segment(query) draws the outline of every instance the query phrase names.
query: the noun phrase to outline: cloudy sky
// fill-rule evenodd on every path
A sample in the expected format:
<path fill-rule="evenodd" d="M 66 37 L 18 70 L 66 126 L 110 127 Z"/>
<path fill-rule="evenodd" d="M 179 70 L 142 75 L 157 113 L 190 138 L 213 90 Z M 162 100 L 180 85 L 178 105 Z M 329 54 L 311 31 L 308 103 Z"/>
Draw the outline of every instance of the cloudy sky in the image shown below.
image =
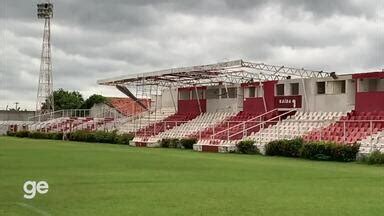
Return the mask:
<path fill-rule="evenodd" d="M 217 0 L 177 0 L 173 1 L 159 0 L 56 0 L 54 4 L 54 17 L 52 30 L 54 87 L 80 91 L 86 96 L 95 93 L 111 96 L 120 96 L 119 92 L 111 87 L 101 87 L 96 84 L 96 80 L 132 73 L 182 66 L 213 63 L 226 60 L 243 59 L 250 61 L 343 73 L 349 73 L 381 70 L 384 66 L 384 1 L 380 0 Z M 43 21 L 36 18 L 36 0 L 0 0 L 0 109 L 4 109 L 6 105 L 14 106 L 14 102 L 19 102 L 22 108 L 34 109 L 36 97 L 42 37 Z"/>

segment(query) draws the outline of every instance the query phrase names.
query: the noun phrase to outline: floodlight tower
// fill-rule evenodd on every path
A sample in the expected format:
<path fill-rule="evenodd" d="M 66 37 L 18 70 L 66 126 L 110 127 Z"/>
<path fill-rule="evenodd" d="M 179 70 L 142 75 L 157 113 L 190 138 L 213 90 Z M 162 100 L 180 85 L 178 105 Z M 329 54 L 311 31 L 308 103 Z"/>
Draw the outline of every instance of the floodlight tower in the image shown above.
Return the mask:
<path fill-rule="evenodd" d="M 53 5 L 50 0 L 46 0 L 46 2 L 37 4 L 37 15 L 38 19 L 44 19 L 45 21 L 43 35 L 43 40 L 42 47 L 40 68 L 39 75 L 38 89 L 37 94 L 36 115 L 52 112 L 54 111 L 53 90 L 52 66 L 51 57 L 51 31 L 50 27 L 51 23 L 51 19 L 53 16 Z"/>

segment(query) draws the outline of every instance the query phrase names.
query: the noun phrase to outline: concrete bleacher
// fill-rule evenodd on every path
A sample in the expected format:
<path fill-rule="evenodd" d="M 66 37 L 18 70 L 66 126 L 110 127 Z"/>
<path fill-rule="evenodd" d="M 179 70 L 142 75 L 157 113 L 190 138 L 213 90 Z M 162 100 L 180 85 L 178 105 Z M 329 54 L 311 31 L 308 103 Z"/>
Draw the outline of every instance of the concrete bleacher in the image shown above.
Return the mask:
<path fill-rule="evenodd" d="M 29 125 L 31 125 L 34 123 L 31 121 L 27 121 L 11 120 L 7 120 L 5 121 L 0 121 L 0 135 L 4 135 L 8 132 L 6 131 L 11 131 L 15 132 L 16 131 L 25 129 L 29 127 Z"/>
<path fill-rule="evenodd" d="M 105 124 L 109 122 L 113 121 L 113 118 L 103 118 L 83 117 L 59 117 L 61 118 L 57 118 L 46 121 L 34 123 L 28 126 L 29 131 L 51 132 L 68 132 L 78 130 L 85 130 L 92 131 L 96 130 L 101 127 Z"/>
<path fill-rule="evenodd" d="M 281 139 L 292 139 L 300 137 L 309 132 L 322 127 L 326 127 L 332 123 L 340 119 L 340 117 L 345 113 L 341 112 L 303 112 L 299 111 L 295 115 L 289 116 L 276 124 L 262 129 L 258 132 L 253 134 L 247 138 L 255 141 L 258 148 L 263 152 L 265 144 L 266 144 L 274 140 Z"/>
<path fill-rule="evenodd" d="M 56 118 L 45 121 L 39 122 L 34 123 L 30 125 L 28 129 L 31 131 L 49 132 L 53 132 L 57 130 L 54 129 L 65 128 L 67 127 L 70 120 L 70 117 L 58 117 L 60 118 Z"/>
<path fill-rule="evenodd" d="M 195 118 L 200 114 L 197 113 L 176 113 L 170 116 L 169 116 L 161 121 L 151 124 L 135 132 L 135 138 L 132 140 L 132 144 L 138 146 L 143 146 L 141 145 L 150 146 L 157 146 L 157 142 L 151 142 L 151 137 L 155 136 L 165 131 L 181 125 Z"/>
<path fill-rule="evenodd" d="M 380 132 L 375 134 L 367 137 L 359 142 L 360 146 L 359 153 L 364 154 L 370 153 L 373 151 L 377 150 L 383 153 L 384 153 L 384 131 L 382 131 Z"/>
<path fill-rule="evenodd" d="M 274 140 L 283 139 L 292 139 L 301 137 L 308 141 L 329 141 L 338 142 L 344 144 L 349 144 L 357 142 L 361 144 L 360 153 L 368 153 L 377 150 L 384 152 L 384 112 L 359 112 L 354 111 L 350 112 L 298 112 L 294 115 L 290 116 L 274 124 L 261 129 L 257 132 L 253 132 L 250 136 L 242 138 L 244 140 L 254 140 L 259 150 L 263 152 L 266 144 Z M 229 152 L 227 151 L 235 150 L 235 146 L 239 140 L 203 139 L 197 142 L 194 146 L 195 151 Z M 344 130 L 344 124 L 346 129 Z"/>
<path fill-rule="evenodd" d="M 170 129 L 185 123 L 197 117 L 199 115 L 195 113 L 176 113 L 172 115 L 171 115 L 159 122 L 152 124 L 151 124 L 146 127 L 142 128 L 134 133 L 139 137 L 148 137 L 153 136 Z"/>
<path fill-rule="evenodd" d="M 122 133 L 130 133 L 135 132 L 150 125 L 163 120 L 169 116 L 173 115 L 175 113 L 175 109 L 173 108 L 164 108 L 154 111 L 148 111 L 132 116 L 120 120 L 121 122 L 116 126 L 119 132 Z"/>
<path fill-rule="evenodd" d="M 73 131 L 76 130 L 85 130 L 89 131 L 102 130 L 108 130 L 107 125 L 115 120 L 114 119 L 114 118 L 107 117 L 105 118 L 80 118 L 76 120 L 73 122 L 71 130 Z"/>
<path fill-rule="evenodd" d="M 227 112 L 219 112 L 215 113 L 203 113 L 194 119 L 171 129 L 163 132 L 157 135 L 152 139 L 155 140 L 160 140 L 164 138 L 183 138 L 188 137 L 195 138 L 199 138 L 201 130 L 205 128 L 209 128 L 215 125 L 220 122 L 221 122 L 229 116 L 233 115 L 233 113 Z"/>
<path fill-rule="evenodd" d="M 319 140 L 332 141 L 341 143 L 350 144 L 355 143 L 364 139 L 369 136 L 376 134 L 384 129 L 384 111 L 370 112 L 362 112 L 352 111 L 341 117 L 340 120 L 326 127 L 311 132 L 304 136 L 304 140 L 314 141 Z"/>
<path fill-rule="evenodd" d="M 205 128 L 200 134 L 200 139 L 204 140 L 208 139 L 212 139 L 227 140 L 229 136 L 229 140 L 236 140 L 241 139 L 244 134 L 239 132 L 243 130 L 247 130 L 247 129 L 252 127 L 264 120 L 265 118 L 260 119 L 257 117 L 263 114 L 261 113 L 251 113 L 241 111 L 235 115 L 230 116 L 226 119 L 213 127 Z M 246 132 L 250 133 L 259 129 L 255 127 Z"/>
<path fill-rule="evenodd" d="M 289 115 L 285 118 L 269 118 L 272 120 L 267 120 L 261 124 L 261 130 L 252 133 L 248 136 L 241 139 L 245 140 L 254 140 L 258 148 L 263 152 L 265 144 L 271 141 L 279 139 L 291 139 L 296 137 L 300 137 L 306 133 L 317 128 L 324 127 L 338 120 L 343 114 L 342 112 L 302 112 L 298 111 L 293 115 Z M 232 140 L 208 139 L 206 140 L 199 140 L 197 144 L 194 146 L 195 150 L 200 151 L 227 152 L 235 149 L 235 146 L 240 140 Z"/>
<path fill-rule="evenodd" d="M 273 125 L 290 115 L 297 111 L 293 109 L 292 110 L 284 111 L 279 113 L 278 110 L 273 110 L 260 114 L 255 113 L 249 114 L 244 114 L 244 112 L 239 113 L 233 118 L 233 116 L 224 121 L 212 130 L 219 129 L 219 132 L 213 133 L 209 136 L 204 136 L 194 145 L 194 149 L 198 151 L 225 152 L 229 151 L 234 150 L 234 146 L 242 139 L 251 135 L 257 132 L 264 127 L 269 127 L 267 126 Z M 232 119 L 238 120 L 230 125 Z M 223 128 L 225 124 L 228 127 Z M 243 117 L 236 118 L 241 115 Z"/>

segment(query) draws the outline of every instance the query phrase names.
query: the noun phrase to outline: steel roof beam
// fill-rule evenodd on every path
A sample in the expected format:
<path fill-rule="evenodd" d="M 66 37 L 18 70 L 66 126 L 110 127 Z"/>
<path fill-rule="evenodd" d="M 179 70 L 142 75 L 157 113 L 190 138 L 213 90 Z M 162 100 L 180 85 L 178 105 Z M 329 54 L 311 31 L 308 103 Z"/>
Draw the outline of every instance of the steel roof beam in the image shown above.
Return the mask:
<path fill-rule="evenodd" d="M 124 76 L 113 79 L 98 80 L 98 83 L 104 85 L 130 84 L 131 85 L 156 85 L 176 87 L 180 87 L 194 85 L 207 85 L 207 82 L 218 83 L 228 83 L 239 84 L 244 82 L 244 80 L 264 81 L 269 80 L 282 80 L 290 78 L 288 77 L 295 78 L 326 77 L 330 76 L 330 73 L 321 71 L 313 71 L 304 69 L 300 69 L 282 66 L 269 65 L 262 63 L 254 63 L 241 60 L 234 60 L 236 61 L 221 62 L 221 63 L 197 66 L 177 68 L 133 75 Z"/>

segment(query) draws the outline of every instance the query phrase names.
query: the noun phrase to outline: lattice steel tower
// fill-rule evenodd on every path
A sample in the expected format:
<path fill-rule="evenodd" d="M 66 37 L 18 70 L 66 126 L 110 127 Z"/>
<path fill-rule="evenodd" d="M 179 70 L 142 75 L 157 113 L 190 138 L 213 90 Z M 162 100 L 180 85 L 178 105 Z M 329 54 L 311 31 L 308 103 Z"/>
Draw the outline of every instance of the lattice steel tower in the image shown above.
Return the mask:
<path fill-rule="evenodd" d="M 42 48 L 38 87 L 37 95 L 36 112 L 37 115 L 54 111 L 53 90 L 52 64 L 51 59 L 51 31 L 50 27 L 51 23 L 51 19 L 53 16 L 53 5 L 50 0 L 48 0 L 44 3 L 37 4 L 37 15 L 38 19 L 44 19 L 45 21 L 44 27 Z"/>

